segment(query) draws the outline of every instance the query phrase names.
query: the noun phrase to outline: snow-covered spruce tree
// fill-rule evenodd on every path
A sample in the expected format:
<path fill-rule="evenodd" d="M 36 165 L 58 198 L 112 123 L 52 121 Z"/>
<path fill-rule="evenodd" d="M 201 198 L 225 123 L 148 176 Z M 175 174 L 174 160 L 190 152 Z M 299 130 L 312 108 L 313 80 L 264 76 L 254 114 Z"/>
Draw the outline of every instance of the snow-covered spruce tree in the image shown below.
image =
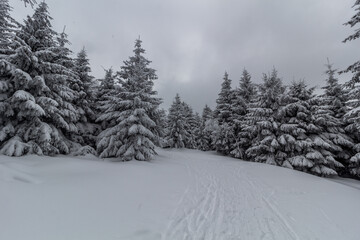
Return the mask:
<path fill-rule="evenodd" d="M 209 131 L 209 128 L 206 128 L 207 126 L 213 118 L 212 116 L 213 114 L 211 108 L 207 105 L 205 105 L 202 114 L 200 121 L 200 124 L 198 134 L 197 143 L 197 147 L 199 150 L 206 151 L 213 150 L 212 141 L 212 131 Z"/>
<path fill-rule="evenodd" d="M 264 74 L 263 79 L 263 83 L 259 88 L 259 98 L 255 104 L 248 109 L 248 113 L 244 122 L 244 130 L 251 140 L 251 146 L 246 151 L 247 159 L 251 161 L 260 162 L 276 165 L 281 165 L 285 157 L 280 151 L 280 146 L 277 140 L 279 127 L 280 124 L 278 115 L 277 115 L 285 89 L 280 78 L 278 76 L 277 72 L 274 68 L 270 74 Z"/>
<path fill-rule="evenodd" d="M 350 72 L 353 74 L 352 79 L 345 84 L 345 85 L 351 89 L 349 93 L 349 100 L 348 105 L 351 109 L 344 117 L 344 121 L 346 125 L 345 129 L 349 135 L 353 138 L 356 143 L 360 143 L 360 61 L 358 60 L 347 68 L 339 73 Z M 356 153 L 351 157 L 348 168 L 353 175 L 360 176 L 360 144 L 357 144 L 353 147 Z M 360 21 L 360 0 L 356 0 L 354 5 L 356 13 L 349 21 L 343 25 L 348 25 L 351 27 L 357 26 Z M 346 43 L 346 42 L 358 39 L 360 36 L 360 29 L 356 29 L 354 33 L 346 38 L 343 42 Z"/>
<path fill-rule="evenodd" d="M 311 100 L 311 106 L 312 114 L 311 123 L 306 131 L 313 143 L 312 148 L 314 152 L 311 156 L 307 156 L 318 166 L 312 168 L 311 172 L 315 174 L 325 176 L 332 175 L 336 175 L 338 170 L 339 169 L 345 167 L 342 163 L 338 161 L 338 155 L 342 158 L 348 157 L 346 153 L 341 146 L 352 145 L 351 141 L 348 141 L 346 136 L 341 132 L 341 123 L 338 119 L 334 117 L 334 113 L 331 109 L 331 106 L 325 104 L 321 96 Z"/>
<path fill-rule="evenodd" d="M 206 121 L 205 122 L 208 120 L 212 119 L 213 117 L 213 112 L 209 106 L 207 105 L 205 105 L 205 106 L 202 113 L 202 121 Z"/>
<path fill-rule="evenodd" d="M 280 136 L 278 140 L 283 152 L 288 156 L 282 166 L 290 167 L 317 175 L 324 176 L 336 175 L 339 168 L 343 167 L 341 163 L 337 161 L 334 152 L 340 148 L 334 145 L 329 137 L 332 133 L 327 132 L 330 128 L 323 126 L 329 123 L 324 123 L 325 119 L 330 122 L 337 120 L 330 115 L 335 115 L 328 110 L 331 109 L 326 103 L 324 99 L 320 97 L 314 98 L 312 95 L 313 89 L 307 89 L 303 82 L 299 82 L 291 85 L 288 95 L 289 97 L 287 105 L 281 108 L 280 115 L 284 121 L 280 126 Z"/>
<path fill-rule="evenodd" d="M 119 101 L 118 97 L 117 92 L 121 91 L 119 85 L 116 85 L 116 77 L 117 77 L 112 68 L 104 69 L 105 75 L 103 79 L 99 79 L 100 84 L 95 92 L 96 99 L 95 102 L 95 113 L 98 117 L 95 121 L 100 124 L 101 130 L 105 130 L 110 126 L 114 126 L 116 123 L 113 117 L 109 117 L 106 111 L 111 111 L 108 104 L 113 105 L 114 99 L 111 98 L 115 96 L 115 100 Z M 106 114 L 107 116 L 103 118 L 102 114 Z M 122 111 L 119 109 L 113 110 L 118 111 Z"/>
<path fill-rule="evenodd" d="M 67 83 L 69 87 L 72 91 L 76 93 L 76 97 L 71 102 L 75 108 L 78 115 L 78 120 L 76 123 L 77 132 L 71 132 L 67 137 L 71 140 L 79 144 L 78 148 L 75 153 L 76 155 L 90 153 L 95 153 L 95 151 L 92 147 L 88 146 L 89 142 L 85 141 L 84 137 L 87 133 L 82 129 L 86 128 L 91 129 L 91 125 L 85 127 L 83 126 L 89 122 L 86 115 L 86 109 L 89 108 L 85 98 L 86 94 L 84 84 L 81 77 L 78 73 L 75 68 L 75 60 L 71 57 L 72 51 L 68 47 L 70 43 L 67 38 L 67 34 L 65 32 L 65 26 L 62 33 L 58 35 L 57 39 L 59 47 L 54 48 L 54 51 L 58 56 L 56 63 L 63 66 L 67 69 L 71 70 L 67 77 Z M 85 147 L 81 147 L 81 145 Z"/>
<path fill-rule="evenodd" d="M 41 2 L 32 17 L 28 17 L 24 22 L 24 26 L 20 29 L 11 45 L 13 53 L 6 57 L 6 63 L 2 62 L 2 66 L 6 66 L 1 74 L 3 97 L 0 101 L 1 126 L 5 126 L 0 131 L 1 153 L 13 156 L 17 156 L 29 153 L 33 153 L 51 155 L 61 153 L 69 153 L 71 148 L 74 144 L 66 137 L 77 131 L 76 126 L 78 115 L 72 101 L 77 97 L 75 92 L 68 87 L 68 80 L 74 76 L 72 71 L 59 63 L 59 45 L 55 38 L 57 34 L 52 28 L 50 22 L 51 18 L 48 12 L 46 2 Z"/>
<path fill-rule="evenodd" d="M 120 133 L 120 128 L 118 119 L 124 110 L 123 106 L 118 103 L 123 100 L 121 94 L 120 94 L 123 90 L 121 86 L 115 84 L 116 76 L 111 68 L 109 69 L 105 69 L 105 74 L 104 78 L 99 81 L 101 81 L 100 85 L 96 94 L 97 98 L 96 105 L 98 117 L 96 120 L 101 126 L 101 132 L 98 134 L 96 143 L 97 151 L 102 158 L 111 157 L 120 157 L 117 153 L 123 144 L 123 137 Z"/>
<path fill-rule="evenodd" d="M 196 121 L 195 114 L 193 113 L 193 109 L 187 103 L 183 102 L 183 108 L 185 120 L 185 124 L 184 124 L 186 132 L 188 132 L 189 133 L 186 139 L 185 140 L 185 147 L 189 149 L 196 149 L 197 147 L 197 133 L 199 126 L 199 122 Z"/>
<path fill-rule="evenodd" d="M 199 145 L 198 144 L 200 139 L 201 131 L 201 122 L 202 120 L 199 113 L 197 112 L 195 112 L 194 117 L 194 122 L 192 130 L 195 140 L 194 146 L 195 144 L 195 149 L 199 149 Z"/>
<path fill-rule="evenodd" d="M 320 105 L 326 106 L 328 105 L 332 113 L 332 115 L 337 121 L 335 128 L 332 128 L 329 130 L 332 134 L 329 136 L 333 143 L 343 149 L 341 151 L 337 151 L 336 155 L 336 159 L 343 163 L 341 164 L 348 165 L 349 163 L 349 157 L 354 154 L 354 144 L 352 138 L 348 137 L 345 131 L 346 121 L 344 115 L 349 109 L 346 104 L 348 101 L 348 89 L 345 89 L 343 85 L 338 83 L 338 79 L 335 77 L 336 71 L 329 62 L 326 65 L 327 69 L 325 72 L 327 76 L 325 89 L 325 93 L 322 97 L 322 104 Z"/>
<path fill-rule="evenodd" d="M 353 149 L 353 153 L 348 163 L 347 168 L 348 172 L 353 175 L 360 177 L 360 85 L 356 84 L 348 93 L 348 100 L 347 105 L 349 109 L 347 113 L 343 116 L 343 121 L 345 125 L 345 130 L 348 136 L 350 136 L 355 144 L 354 143 Z"/>
<path fill-rule="evenodd" d="M 330 64 L 328 64 L 326 73 L 327 75 L 325 90 L 324 94 L 309 101 L 311 105 L 311 121 L 307 128 L 306 134 L 308 135 L 312 142 L 310 152 L 306 154 L 307 159 L 311 161 L 314 165 L 310 170 L 310 172 L 317 175 L 326 176 L 335 175 L 343 171 L 344 167 L 351 155 L 353 144 L 352 139 L 346 135 L 343 127 L 342 116 L 346 110 L 344 102 L 345 97 L 341 85 L 339 85 Z"/>
<path fill-rule="evenodd" d="M 347 86 L 352 87 L 356 84 L 360 82 L 360 61 L 356 61 L 356 62 L 349 66 L 347 69 L 340 72 L 341 73 L 351 72 L 353 74 L 352 78 L 347 84 Z M 360 21 L 360 0 L 356 0 L 353 6 L 354 7 L 355 7 L 356 14 L 347 22 L 343 25 L 349 25 L 352 29 L 352 27 L 357 26 Z M 342 41 L 344 42 L 344 43 L 358 39 L 360 36 L 360 28 L 359 28 L 354 31 L 356 32 L 352 34 Z"/>
<path fill-rule="evenodd" d="M 161 100 L 156 97 L 157 92 L 153 90 L 154 81 L 157 77 L 154 69 L 147 67 L 151 62 L 142 55 L 145 51 L 141 46 L 141 40 L 137 39 L 135 43 L 134 55 L 127 60 L 121 68 L 119 75 L 122 81 L 122 89 L 117 93 L 117 97 L 120 101 L 108 105 L 108 110 L 119 109 L 118 111 L 109 112 L 109 119 L 112 115 L 115 125 L 103 131 L 99 136 L 101 140 L 97 143 L 98 149 L 102 150 L 106 146 L 105 150 L 100 152 L 100 157 L 118 157 L 121 161 L 126 161 L 134 159 L 142 161 L 146 161 L 151 159 L 156 154 L 155 149 L 155 145 L 159 139 L 156 135 L 156 127 L 158 120 L 154 118 L 159 115 L 159 107 Z M 110 152 L 108 149 L 112 149 Z"/>
<path fill-rule="evenodd" d="M 291 84 L 288 91 L 283 99 L 285 103 L 279 109 L 278 115 L 280 118 L 280 124 L 278 130 L 277 142 L 279 146 L 278 150 L 284 157 L 284 161 L 282 162 L 282 166 L 308 172 L 320 163 L 316 157 L 322 155 L 313 149 L 313 142 L 308 133 L 308 129 L 312 127 L 311 116 L 311 107 L 310 102 L 313 97 L 314 88 L 308 88 L 304 81 L 296 81 Z"/>
<path fill-rule="evenodd" d="M 216 101 L 217 105 L 215 110 L 214 115 L 219 125 L 219 128 L 215 135 L 216 135 L 215 145 L 218 152 L 228 155 L 231 150 L 231 146 L 234 141 L 235 136 L 234 135 L 232 120 L 233 113 L 232 108 L 232 104 L 234 97 L 234 93 L 231 87 L 231 79 L 229 79 L 227 72 L 225 72 L 220 92 Z"/>
<path fill-rule="evenodd" d="M 325 65 L 327 69 L 326 68 L 325 74 L 327 75 L 326 84 L 323 88 L 324 90 L 324 94 L 322 95 L 324 103 L 330 105 L 331 110 L 334 112 L 334 117 L 335 117 L 341 120 L 342 119 L 344 115 L 348 110 L 346 103 L 348 100 L 348 92 L 341 83 L 340 85 L 338 81 L 338 80 L 335 75 L 336 75 L 337 70 L 332 68 L 332 63 L 331 65 L 328 59 L 328 63 Z"/>
<path fill-rule="evenodd" d="M 187 140 L 190 136 L 190 133 L 188 131 L 189 127 L 186 120 L 185 114 L 184 105 L 180 98 L 179 94 L 176 94 L 175 98 L 169 110 L 168 119 L 168 125 L 167 123 L 168 129 L 168 134 L 166 138 L 169 146 L 172 148 L 185 148 L 186 146 Z"/>
<path fill-rule="evenodd" d="M 230 155 L 236 158 L 245 158 L 245 151 L 250 145 L 249 137 L 245 131 L 243 131 L 245 116 L 248 111 L 249 106 L 255 99 L 256 89 L 251 81 L 251 77 L 249 73 L 244 69 L 241 77 L 239 86 L 234 92 L 234 98 L 232 104 L 233 116 L 232 116 L 234 136 L 234 141 L 231 146 L 230 151 L 231 149 Z"/>
<path fill-rule="evenodd" d="M 11 7 L 8 1 L 9 0 L 0 0 L 0 48 L 1 50 L 0 54 L 5 54 L 7 49 L 8 50 L 10 43 L 10 41 L 14 32 L 14 31 L 18 25 L 18 23 L 12 18 L 10 14 L 11 10 Z"/>
<path fill-rule="evenodd" d="M 215 117 L 217 118 L 220 125 L 230 122 L 232 115 L 232 108 L 231 110 L 233 99 L 233 92 L 231 88 L 231 78 L 230 80 L 227 72 L 225 72 L 221 86 L 221 88 L 220 92 L 216 101 L 217 105 L 216 108 L 214 112 Z"/>
<path fill-rule="evenodd" d="M 79 78 L 78 86 L 79 92 L 79 98 L 75 103 L 81 111 L 80 119 L 77 125 L 78 129 L 83 141 L 83 145 L 88 145 L 95 148 L 96 142 L 96 137 L 100 130 L 99 124 L 95 123 L 96 118 L 95 107 L 95 88 L 94 77 L 90 75 L 91 70 L 89 60 L 85 48 L 83 48 L 77 55 L 77 56 L 74 60 L 74 64 L 73 68 L 75 72 Z"/>
<path fill-rule="evenodd" d="M 162 109 L 160 109 L 156 114 L 158 115 L 155 117 L 156 121 L 156 129 L 155 127 L 156 134 L 159 138 L 159 146 L 162 147 L 166 147 L 167 145 L 166 137 L 168 136 L 168 119 L 166 110 Z"/>

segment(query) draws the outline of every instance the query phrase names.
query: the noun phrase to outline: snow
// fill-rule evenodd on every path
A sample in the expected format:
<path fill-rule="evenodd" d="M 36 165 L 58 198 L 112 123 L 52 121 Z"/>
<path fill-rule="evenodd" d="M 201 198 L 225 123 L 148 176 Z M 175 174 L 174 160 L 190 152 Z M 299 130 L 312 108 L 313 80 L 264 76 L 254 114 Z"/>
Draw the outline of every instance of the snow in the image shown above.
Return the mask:
<path fill-rule="evenodd" d="M 54 157 L 26 156 L 18 158 L 0 156 L 0 239 L 19 240 L 66 240 L 160 239 L 164 240 L 189 239 L 287 239 L 351 239 L 358 240 L 360 232 L 359 226 L 360 218 L 360 182 L 337 177 L 332 179 L 322 178 L 285 168 L 251 162 L 247 162 L 218 155 L 213 152 L 204 152 L 193 150 L 170 150 L 156 149 L 159 154 L 152 162 L 142 162 L 138 161 L 122 162 L 102 161 L 91 155 L 79 157 L 62 156 Z"/>

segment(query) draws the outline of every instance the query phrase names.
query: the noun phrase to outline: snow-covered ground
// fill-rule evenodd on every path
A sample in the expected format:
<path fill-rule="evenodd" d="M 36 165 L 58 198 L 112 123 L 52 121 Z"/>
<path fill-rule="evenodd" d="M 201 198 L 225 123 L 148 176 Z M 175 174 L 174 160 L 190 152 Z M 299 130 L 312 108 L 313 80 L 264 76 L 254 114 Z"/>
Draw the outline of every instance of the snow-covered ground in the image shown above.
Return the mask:
<path fill-rule="evenodd" d="M 188 150 L 159 150 L 159 155 L 153 162 L 142 162 L 134 161 L 123 163 L 104 162 L 92 157 L 73 158 L 69 157 L 48 157 L 29 156 L 18 158 L 0 157 L 0 240 L 82 240 L 161 239 L 165 240 L 188 239 L 211 239 L 215 240 L 228 239 L 306 239 L 343 240 L 360 238 L 360 182 L 338 178 L 332 180 L 318 177 L 287 169 L 263 164 L 245 162 L 211 153 Z"/>

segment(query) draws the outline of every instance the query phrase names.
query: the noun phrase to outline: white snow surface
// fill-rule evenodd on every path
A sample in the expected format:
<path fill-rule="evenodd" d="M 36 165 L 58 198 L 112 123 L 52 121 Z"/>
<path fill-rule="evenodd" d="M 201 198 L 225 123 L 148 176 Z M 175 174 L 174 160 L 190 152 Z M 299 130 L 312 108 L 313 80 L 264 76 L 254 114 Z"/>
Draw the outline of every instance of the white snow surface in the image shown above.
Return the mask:
<path fill-rule="evenodd" d="M 358 240 L 360 236 L 360 185 L 358 181 L 338 178 L 327 179 L 284 168 L 269 165 L 243 161 L 217 155 L 213 152 L 203 152 L 192 150 L 166 150 L 158 149 L 159 156 L 151 162 L 132 161 L 123 163 L 119 162 L 102 161 L 92 156 L 78 157 L 61 156 L 52 157 L 27 156 L 19 158 L 0 156 L 0 240 L 123 240 L 158 239 L 162 240 L 191 239 L 219 240 L 224 239 L 295 239 Z"/>

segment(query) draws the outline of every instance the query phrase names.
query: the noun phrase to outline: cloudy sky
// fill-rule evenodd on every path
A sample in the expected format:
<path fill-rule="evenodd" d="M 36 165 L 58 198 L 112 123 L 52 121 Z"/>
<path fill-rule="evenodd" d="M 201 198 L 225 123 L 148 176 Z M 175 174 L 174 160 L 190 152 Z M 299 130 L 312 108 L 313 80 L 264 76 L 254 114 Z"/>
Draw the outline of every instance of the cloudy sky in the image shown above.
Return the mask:
<path fill-rule="evenodd" d="M 159 78 L 156 83 L 156 88 L 164 101 L 163 107 L 168 108 L 177 93 L 197 111 L 201 111 L 205 103 L 214 107 L 225 69 L 233 81 L 233 87 L 237 86 L 241 72 L 245 68 L 251 73 L 253 81 L 257 83 L 261 82 L 262 73 L 268 73 L 275 66 L 285 84 L 293 80 L 304 79 L 312 86 L 322 86 L 324 82 L 324 66 L 327 56 L 337 69 L 343 69 L 358 59 L 360 41 L 345 44 L 341 41 L 354 31 L 343 24 L 356 12 L 351 8 L 356 0 L 197 0 L 63 0 L 46 0 L 53 20 L 53 26 L 58 31 L 62 31 L 64 24 L 72 44 L 70 48 L 77 53 L 84 45 L 88 52 L 94 77 L 101 78 L 104 74 L 103 68 L 113 67 L 116 71 L 131 54 L 135 40 L 140 34 L 147 58 L 153 61 L 151 66 L 156 69 Z M 19 0 L 10 0 L 13 9 L 13 16 L 20 21 L 28 14 L 32 14 L 32 9 L 23 5 Z M 340 80 L 345 81 L 350 75 L 341 75 Z"/>

